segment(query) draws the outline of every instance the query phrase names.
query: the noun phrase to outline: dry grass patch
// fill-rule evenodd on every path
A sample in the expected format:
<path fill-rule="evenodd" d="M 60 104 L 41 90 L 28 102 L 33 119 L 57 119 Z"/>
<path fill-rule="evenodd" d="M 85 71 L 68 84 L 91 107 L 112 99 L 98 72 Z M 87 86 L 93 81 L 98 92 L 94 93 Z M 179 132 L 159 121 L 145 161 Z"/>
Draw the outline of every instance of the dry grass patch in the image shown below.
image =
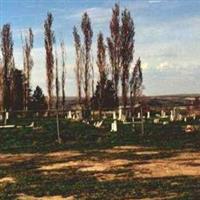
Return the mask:
<path fill-rule="evenodd" d="M 15 183 L 16 182 L 15 178 L 11 177 L 3 177 L 5 178 L 0 178 L 0 185 L 3 184 L 11 183 Z"/>
<path fill-rule="evenodd" d="M 19 194 L 18 196 L 18 200 L 74 200 L 76 199 L 72 196 L 66 197 L 59 196 L 61 195 L 52 196 L 36 197 L 29 195 L 23 194 Z"/>

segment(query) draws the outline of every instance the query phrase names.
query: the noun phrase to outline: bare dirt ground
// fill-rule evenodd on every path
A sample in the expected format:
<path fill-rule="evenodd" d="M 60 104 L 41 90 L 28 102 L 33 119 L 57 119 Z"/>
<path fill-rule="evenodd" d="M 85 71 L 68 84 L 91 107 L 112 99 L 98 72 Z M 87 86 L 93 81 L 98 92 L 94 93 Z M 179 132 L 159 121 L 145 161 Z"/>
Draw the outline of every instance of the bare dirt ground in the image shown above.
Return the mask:
<path fill-rule="evenodd" d="M 10 194 L 7 195 L 8 199 L 13 198 L 24 200 L 43 199 L 49 200 L 76 199 L 200 199 L 200 152 L 189 149 L 179 150 L 163 150 L 147 147 L 131 145 L 117 146 L 112 148 L 93 150 L 77 151 L 67 150 L 48 153 L 38 153 L 0 154 L 0 167 L 6 171 L 5 176 L 0 178 L 0 186 Z"/>

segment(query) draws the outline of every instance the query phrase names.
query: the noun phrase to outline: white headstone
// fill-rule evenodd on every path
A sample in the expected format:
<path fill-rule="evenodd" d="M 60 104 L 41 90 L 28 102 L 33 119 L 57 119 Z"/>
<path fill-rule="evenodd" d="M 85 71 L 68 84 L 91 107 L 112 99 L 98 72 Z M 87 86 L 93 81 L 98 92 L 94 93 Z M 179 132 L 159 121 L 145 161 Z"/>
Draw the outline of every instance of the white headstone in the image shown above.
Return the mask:
<path fill-rule="evenodd" d="M 161 117 L 160 114 L 155 114 L 156 117 L 160 118 Z"/>
<path fill-rule="evenodd" d="M 141 114 L 142 113 L 138 112 L 137 118 L 141 118 Z"/>
<path fill-rule="evenodd" d="M 134 124 L 135 120 L 133 116 L 132 118 L 132 128 L 134 132 L 135 130 L 135 122 Z"/>
<path fill-rule="evenodd" d="M 156 118 L 152 121 L 156 124 L 160 123 L 159 122 L 159 118 Z"/>
<path fill-rule="evenodd" d="M 184 117 L 184 122 L 187 122 L 187 117 Z"/>
<path fill-rule="evenodd" d="M 94 125 L 96 128 L 100 128 L 103 122 L 103 119 L 102 121 L 98 121 L 94 123 Z"/>
<path fill-rule="evenodd" d="M 166 114 L 165 111 L 161 110 L 161 118 L 166 118 Z"/>
<path fill-rule="evenodd" d="M 118 116 L 118 120 L 120 120 L 121 122 L 122 118 L 122 108 L 120 106 Z"/>
<path fill-rule="evenodd" d="M 171 122 L 175 120 L 175 110 L 171 110 L 170 113 L 170 120 Z"/>
<path fill-rule="evenodd" d="M 150 112 L 147 112 L 147 119 L 151 118 L 150 117 Z"/>
<path fill-rule="evenodd" d="M 72 113 L 73 112 L 69 111 L 67 117 L 67 119 L 71 119 L 72 117 Z"/>
<path fill-rule="evenodd" d="M 117 121 L 115 119 L 114 121 L 111 125 L 111 132 L 117 132 Z"/>
<path fill-rule="evenodd" d="M 172 112 L 170 115 L 170 121 L 173 122 L 175 118 Z"/>
<path fill-rule="evenodd" d="M 167 121 L 163 121 L 163 125 L 166 125 L 170 123 Z"/>
<path fill-rule="evenodd" d="M 178 114 L 178 117 L 177 117 L 179 121 L 182 121 L 182 115 L 180 114 Z"/>
<path fill-rule="evenodd" d="M 113 111 L 113 120 L 116 120 L 116 113 L 117 112 Z"/>
<path fill-rule="evenodd" d="M 122 115 L 121 121 L 124 122 L 126 121 L 126 119 L 125 115 Z"/>
<path fill-rule="evenodd" d="M 76 120 L 76 114 L 73 114 L 72 117 L 73 120 Z"/>
<path fill-rule="evenodd" d="M 6 112 L 5 119 L 8 120 L 9 118 L 9 114 L 10 113 Z"/>

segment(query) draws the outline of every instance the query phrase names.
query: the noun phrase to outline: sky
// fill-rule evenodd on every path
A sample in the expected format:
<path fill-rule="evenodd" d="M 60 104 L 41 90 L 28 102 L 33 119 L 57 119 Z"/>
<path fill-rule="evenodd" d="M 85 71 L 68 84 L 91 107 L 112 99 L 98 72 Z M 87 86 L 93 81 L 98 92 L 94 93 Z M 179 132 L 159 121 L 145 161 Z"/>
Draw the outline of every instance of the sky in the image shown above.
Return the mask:
<path fill-rule="evenodd" d="M 74 69 L 75 65 L 75 52 L 72 31 L 75 24 L 81 34 L 80 24 L 83 13 L 87 11 L 90 17 L 94 34 L 92 47 L 94 60 L 95 64 L 96 56 L 96 42 L 97 34 L 101 31 L 105 38 L 110 36 L 109 27 L 109 23 L 112 13 L 112 8 L 115 3 L 119 3 L 121 10 L 126 8 L 129 9 L 134 20 L 135 28 L 135 46 L 134 59 L 130 68 L 132 70 L 138 57 L 141 57 L 144 81 L 144 95 L 158 95 L 192 93 L 200 93 L 200 9 L 200 0 L 108 0 L 0 0 L 0 28 L 6 23 L 10 23 L 12 29 L 14 45 L 14 55 L 17 68 L 22 69 L 23 65 L 21 37 L 21 33 L 25 33 L 30 26 L 33 30 L 34 36 L 34 47 L 32 53 L 34 65 L 32 72 L 31 83 L 33 90 L 36 85 L 40 85 L 46 94 L 46 79 L 45 60 L 44 37 L 44 30 L 43 25 L 48 12 L 52 12 L 54 18 L 53 27 L 58 45 L 59 41 L 64 40 L 66 44 L 67 54 L 67 69 L 66 92 L 67 96 L 76 96 L 77 94 Z M 98 81 L 98 70 L 95 66 L 95 80 Z"/>

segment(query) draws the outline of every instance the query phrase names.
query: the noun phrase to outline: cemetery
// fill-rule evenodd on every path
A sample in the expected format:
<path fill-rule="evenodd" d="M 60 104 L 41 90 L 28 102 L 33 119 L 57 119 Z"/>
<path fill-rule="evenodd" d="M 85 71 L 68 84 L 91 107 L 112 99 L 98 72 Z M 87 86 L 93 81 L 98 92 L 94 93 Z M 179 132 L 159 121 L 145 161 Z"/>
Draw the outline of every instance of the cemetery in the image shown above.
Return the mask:
<path fill-rule="evenodd" d="M 200 70 L 199 63 L 199 15 L 200 1 L 164 0 L 86 0 L 45 0 L 1 0 L 0 7 L 0 144 L 0 200 L 88 200 L 92 199 L 105 200 L 170 200 L 174 199 L 193 200 L 200 200 L 200 108 L 199 77 Z"/>
<path fill-rule="evenodd" d="M 116 110 L 105 111 L 102 115 L 100 119 L 97 111 L 89 120 L 83 119 L 81 111 L 70 110 L 63 116 L 59 115 L 59 131 L 61 142 L 58 141 L 57 131 L 56 116 L 47 117 L 23 118 L 14 119 L 10 118 L 9 114 L 6 114 L 6 121 L 1 119 L 0 133 L 1 131 L 0 157 L 1 161 L 0 168 L 0 189 L 4 191 L 0 193 L 0 199 L 40 199 L 40 197 L 48 199 L 97 199 L 118 199 L 134 197 L 140 199 L 151 196 L 155 198 L 160 195 L 173 198 L 175 196 L 183 197 L 187 199 L 194 199 L 198 196 L 199 180 L 195 177 L 200 175 L 199 166 L 200 161 L 199 144 L 200 139 L 199 124 L 200 116 L 192 115 L 181 115 L 175 108 L 168 112 L 163 110 L 157 113 L 150 111 L 136 113 L 132 119 L 125 115 L 121 106 Z M 195 193 L 191 191 L 198 191 Z"/>

